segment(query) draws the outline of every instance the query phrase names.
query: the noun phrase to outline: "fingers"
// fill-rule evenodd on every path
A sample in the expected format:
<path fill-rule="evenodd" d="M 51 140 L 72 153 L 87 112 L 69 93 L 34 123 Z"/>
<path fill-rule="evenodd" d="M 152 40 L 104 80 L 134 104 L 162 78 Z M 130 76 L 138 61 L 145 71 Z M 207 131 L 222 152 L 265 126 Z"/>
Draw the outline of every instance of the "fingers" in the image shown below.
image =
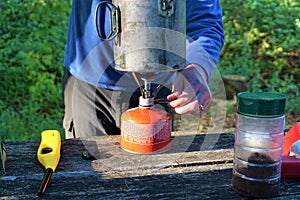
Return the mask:
<path fill-rule="evenodd" d="M 211 100 L 211 93 L 208 86 L 206 82 L 198 72 L 198 71 L 192 68 L 188 68 L 184 70 L 183 69 L 182 73 L 177 76 L 173 84 L 172 93 L 167 97 L 169 101 L 169 105 L 176 113 L 181 114 L 190 113 L 198 115 L 202 114 L 206 111 Z"/>
<path fill-rule="evenodd" d="M 197 115 L 202 115 L 207 109 L 209 105 L 211 100 L 211 96 L 209 92 L 204 93 L 206 94 L 201 94 L 199 93 L 195 96 L 194 97 L 192 101 L 187 102 L 186 99 L 188 98 L 179 96 L 176 100 L 170 101 L 169 105 L 174 111 L 175 112 L 179 114 L 184 114 L 189 113 Z"/>
<path fill-rule="evenodd" d="M 170 104 L 169 102 L 170 107 L 176 108 L 174 107 L 180 107 L 185 105 L 189 103 L 192 99 L 194 95 L 191 94 L 194 92 L 184 92 L 186 91 L 182 92 L 181 94 L 175 93 L 173 95 L 173 93 L 169 96 L 174 95 L 172 97 L 174 98 L 172 98 L 168 96 L 169 97 L 167 97 L 170 102 Z"/>

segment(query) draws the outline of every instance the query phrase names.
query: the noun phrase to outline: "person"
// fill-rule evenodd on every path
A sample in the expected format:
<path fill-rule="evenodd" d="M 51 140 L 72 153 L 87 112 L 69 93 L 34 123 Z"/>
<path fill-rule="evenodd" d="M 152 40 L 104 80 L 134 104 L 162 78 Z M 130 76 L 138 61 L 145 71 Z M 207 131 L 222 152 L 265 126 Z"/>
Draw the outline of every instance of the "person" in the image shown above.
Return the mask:
<path fill-rule="evenodd" d="M 138 106 L 138 99 L 140 95 L 137 84 L 130 73 L 123 72 L 115 69 L 113 65 L 113 41 L 109 42 L 102 41 L 98 36 L 94 26 L 95 10 L 97 4 L 102 0 L 73 0 L 69 23 L 68 35 L 65 53 L 63 85 L 63 94 L 65 106 L 65 112 L 63 123 L 66 138 L 71 138 L 109 134 L 120 134 L 120 116 L 126 109 Z M 212 73 L 216 66 L 224 41 L 224 29 L 222 19 L 222 8 L 219 0 L 211 0 L 207 1 L 195 0 L 186 0 L 186 34 L 193 41 L 187 41 L 186 56 L 189 62 L 185 68 L 176 77 L 172 77 L 155 95 L 158 98 L 167 98 L 168 102 L 167 108 L 172 112 L 180 114 L 191 113 L 199 115 L 203 114 L 209 105 L 211 98 L 211 94 L 208 83 Z M 164 78 L 158 76 L 158 84 Z M 166 76 L 166 73 L 159 73 L 159 76 Z"/>

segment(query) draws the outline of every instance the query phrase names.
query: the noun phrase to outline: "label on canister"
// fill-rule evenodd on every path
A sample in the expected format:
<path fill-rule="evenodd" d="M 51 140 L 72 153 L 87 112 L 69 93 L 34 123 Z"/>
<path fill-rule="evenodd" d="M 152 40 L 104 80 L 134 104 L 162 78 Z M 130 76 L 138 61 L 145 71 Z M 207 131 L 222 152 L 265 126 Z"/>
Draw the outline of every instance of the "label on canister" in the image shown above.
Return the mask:
<path fill-rule="evenodd" d="M 138 124 L 131 120 L 123 120 L 121 127 L 122 127 L 121 132 L 121 147 L 126 150 L 131 152 L 138 153 L 151 153 L 164 151 L 168 149 L 170 145 L 171 137 L 171 120 L 161 120 L 160 122 L 153 124 Z"/>

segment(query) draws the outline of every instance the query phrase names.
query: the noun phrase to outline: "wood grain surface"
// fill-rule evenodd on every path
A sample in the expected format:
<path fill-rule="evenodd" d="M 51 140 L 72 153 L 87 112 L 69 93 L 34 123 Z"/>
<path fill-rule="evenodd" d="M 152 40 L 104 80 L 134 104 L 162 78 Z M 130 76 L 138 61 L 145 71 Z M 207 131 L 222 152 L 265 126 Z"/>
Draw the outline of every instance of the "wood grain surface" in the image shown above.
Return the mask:
<path fill-rule="evenodd" d="M 119 136 L 106 136 L 102 137 L 62 140 L 61 158 L 58 166 L 52 177 L 43 199 L 244 199 L 233 191 L 231 183 L 234 137 L 233 133 L 209 134 L 179 134 L 173 133 L 174 140 L 169 151 L 148 155 L 133 154 L 123 150 L 119 146 Z M 0 178 L 0 199 L 38 199 L 37 192 L 43 176 L 44 168 L 38 161 L 36 157 L 39 141 L 5 143 L 7 151 L 7 174 Z M 272 199 L 300 199 L 300 179 L 281 179 L 280 196 Z M 88 149 L 98 160 L 82 160 L 82 152 Z"/>

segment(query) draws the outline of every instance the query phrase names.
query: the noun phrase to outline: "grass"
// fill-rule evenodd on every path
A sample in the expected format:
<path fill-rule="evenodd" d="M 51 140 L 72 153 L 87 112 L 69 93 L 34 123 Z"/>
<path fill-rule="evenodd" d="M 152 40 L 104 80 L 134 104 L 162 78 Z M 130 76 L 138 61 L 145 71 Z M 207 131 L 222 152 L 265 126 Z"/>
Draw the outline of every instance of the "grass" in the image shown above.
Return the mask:
<path fill-rule="evenodd" d="M 40 133 L 44 130 L 55 129 L 61 132 L 59 133 L 64 133 L 62 126 L 62 116 L 45 116 L 41 114 L 28 114 L 24 116 L 12 110 L 4 110 L 0 116 L 0 136 L 3 141 L 17 141 L 32 140 L 36 140 L 40 139 Z"/>

